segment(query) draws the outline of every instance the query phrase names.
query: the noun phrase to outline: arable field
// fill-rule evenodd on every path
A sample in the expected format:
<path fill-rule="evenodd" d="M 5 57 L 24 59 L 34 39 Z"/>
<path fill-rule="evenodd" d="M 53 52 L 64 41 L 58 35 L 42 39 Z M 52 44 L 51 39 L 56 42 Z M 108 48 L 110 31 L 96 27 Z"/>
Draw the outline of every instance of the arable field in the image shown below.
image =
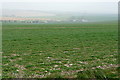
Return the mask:
<path fill-rule="evenodd" d="M 118 60 L 117 62 L 118 52 L 118 30 L 117 23 L 115 22 L 105 22 L 103 23 L 98 23 L 76 24 L 3 24 L 3 54 L 2 58 L 3 62 L 3 78 L 96 78 L 96 76 L 101 77 L 114 78 L 118 78 L 117 72 L 117 68 Z"/>

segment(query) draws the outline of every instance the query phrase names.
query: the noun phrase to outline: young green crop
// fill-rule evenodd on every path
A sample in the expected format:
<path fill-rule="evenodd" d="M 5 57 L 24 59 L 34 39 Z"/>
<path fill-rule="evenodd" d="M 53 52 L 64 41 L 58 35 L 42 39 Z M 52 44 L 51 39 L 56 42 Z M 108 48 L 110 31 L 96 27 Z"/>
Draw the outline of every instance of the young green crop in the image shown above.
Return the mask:
<path fill-rule="evenodd" d="M 106 76 L 107 75 L 111 78 L 116 78 L 118 77 L 116 68 L 117 66 L 117 61 L 116 59 L 118 54 L 117 53 L 118 34 L 117 29 L 117 23 L 112 23 L 106 22 L 108 23 L 99 23 L 79 24 L 3 24 L 3 59 L 3 78 L 48 78 L 52 77 L 53 78 L 57 77 L 61 78 L 72 78 L 81 77 L 78 73 L 81 71 L 91 70 L 95 70 L 99 68 L 103 70 L 107 70 Z M 82 78 L 86 76 L 86 73 L 85 76 L 83 74 Z M 114 71 L 110 69 L 115 68 Z M 111 75 L 111 72 L 113 76 L 109 76 Z"/>

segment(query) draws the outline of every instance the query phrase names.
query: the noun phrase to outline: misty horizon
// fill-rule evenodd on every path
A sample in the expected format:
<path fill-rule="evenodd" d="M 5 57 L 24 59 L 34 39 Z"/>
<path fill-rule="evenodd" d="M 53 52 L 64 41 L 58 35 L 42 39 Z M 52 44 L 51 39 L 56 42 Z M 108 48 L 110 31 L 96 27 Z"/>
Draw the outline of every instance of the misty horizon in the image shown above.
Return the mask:
<path fill-rule="evenodd" d="M 115 2 L 77 2 L 59 2 L 61 3 L 55 2 L 44 2 L 38 3 L 32 2 L 34 3 L 26 2 L 10 2 L 6 3 L 3 3 L 2 8 L 2 17 L 4 17 L 3 20 L 13 20 L 13 19 L 13 17 L 17 19 L 14 19 L 14 20 L 18 20 L 22 19 L 21 17 L 25 18 L 23 20 L 30 20 L 26 18 L 32 18 L 31 21 L 34 17 L 34 19 L 43 20 L 45 20 L 45 24 L 47 20 L 48 21 L 53 21 L 62 22 L 66 21 L 71 22 L 71 19 L 74 22 L 78 22 L 83 20 L 83 22 L 106 21 L 117 20 L 117 3 Z M 5 18 L 6 17 L 8 18 Z"/>

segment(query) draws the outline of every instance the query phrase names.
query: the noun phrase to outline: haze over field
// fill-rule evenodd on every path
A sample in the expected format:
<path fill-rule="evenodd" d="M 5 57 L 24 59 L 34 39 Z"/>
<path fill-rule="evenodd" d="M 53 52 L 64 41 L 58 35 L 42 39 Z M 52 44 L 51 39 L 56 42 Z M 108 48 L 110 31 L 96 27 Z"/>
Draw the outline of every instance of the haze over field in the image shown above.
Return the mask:
<path fill-rule="evenodd" d="M 74 19 L 73 22 L 79 19 L 80 19 L 86 22 L 103 21 L 110 21 L 117 20 L 117 2 L 42 2 L 38 3 L 34 2 L 11 2 L 7 3 L 3 3 L 2 8 L 3 13 L 2 16 L 5 17 L 22 17 L 27 18 L 25 17 L 29 18 L 27 17 L 34 18 L 43 18 L 51 20 L 53 20 L 53 19 L 58 21 L 65 20 L 70 20 L 71 18 Z"/>

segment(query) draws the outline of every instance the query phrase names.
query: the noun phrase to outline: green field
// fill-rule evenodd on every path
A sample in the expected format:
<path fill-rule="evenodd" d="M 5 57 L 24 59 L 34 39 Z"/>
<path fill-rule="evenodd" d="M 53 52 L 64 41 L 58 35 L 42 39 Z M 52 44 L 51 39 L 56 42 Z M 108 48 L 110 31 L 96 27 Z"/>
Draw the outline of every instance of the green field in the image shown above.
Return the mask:
<path fill-rule="evenodd" d="M 100 76 L 110 78 L 118 78 L 117 71 L 117 64 L 118 64 L 117 60 L 118 52 L 117 54 L 118 48 L 118 26 L 116 22 L 106 22 L 102 23 L 98 23 L 76 24 L 3 24 L 3 58 L 3 78 L 96 78 L 96 76 Z M 89 76 L 93 74 L 95 75 L 91 76 Z"/>

